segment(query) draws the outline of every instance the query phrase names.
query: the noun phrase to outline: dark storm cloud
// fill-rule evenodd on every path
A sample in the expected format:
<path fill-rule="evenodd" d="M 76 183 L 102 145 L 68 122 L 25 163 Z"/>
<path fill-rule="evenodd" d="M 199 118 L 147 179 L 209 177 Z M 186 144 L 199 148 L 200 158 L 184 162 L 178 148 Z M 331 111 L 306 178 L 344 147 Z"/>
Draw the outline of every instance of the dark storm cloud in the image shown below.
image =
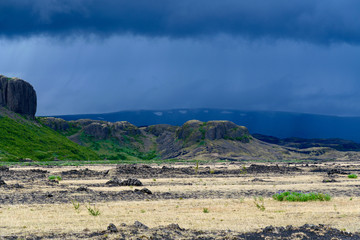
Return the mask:
<path fill-rule="evenodd" d="M 208 0 L 182 0 L 178 1 L 162 0 L 66 0 L 10 0 L 8 1 L 0 1 L 0 35 L 7 38 L 40 35 L 54 36 L 91 35 L 105 36 L 117 34 L 129 34 L 153 37 L 188 38 L 204 37 L 225 34 L 253 39 L 261 38 L 298 40 L 322 44 L 341 42 L 356 44 L 360 43 L 360 0 L 346 0 L 342 1 L 334 0 L 276 0 L 272 1 L 256 0 L 247 1 L 233 0 L 212 1 Z"/>
<path fill-rule="evenodd" d="M 31 83 L 37 91 L 38 99 L 38 115 L 48 115 L 113 112 L 122 110 L 192 108 L 215 108 L 255 110 L 286 111 L 338 115 L 360 116 L 360 80 L 360 45 L 339 44 L 329 47 L 291 41 L 256 41 L 252 43 L 227 36 L 222 36 L 204 41 L 195 41 L 191 39 L 178 39 L 137 37 L 129 36 L 112 36 L 103 41 L 89 41 L 79 38 L 72 40 L 70 44 L 41 37 L 17 40 L 0 40 L 0 73 L 12 77 L 19 77 Z"/>

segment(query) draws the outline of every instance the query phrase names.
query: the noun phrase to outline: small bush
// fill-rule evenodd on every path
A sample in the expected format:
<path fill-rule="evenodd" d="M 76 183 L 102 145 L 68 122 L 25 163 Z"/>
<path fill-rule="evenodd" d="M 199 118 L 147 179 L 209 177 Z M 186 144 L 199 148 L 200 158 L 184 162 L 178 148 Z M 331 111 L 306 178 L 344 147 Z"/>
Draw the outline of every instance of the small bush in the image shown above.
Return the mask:
<path fill-rule="evenodd" d="M 348 178 L 356 179 L 358 176 L 355 174 L 352 174 L 348 175 Z"/>
<path fill-rule="evenodd" d="M 331 200 L 331 196 L 328 194 L 327 194 L 312 192 L 305 193 L 301 192 L 292 192 L 286 191 L 288 192 L 279 192 L 273 195 L 273 199 L 279 201 L 301 202 L 314 201 L 329 201 Z"/>
<path fill-rule="evenodd" d="M 209 212 L 208 208 L 203 208 L 203 213 L 209 213 Z"/>
<path fill-rule="evenodd" d="M 50 180 L 54 180 L 61 181 L 62 180 L 61 176 L 57 176 L 51 175 L 47 178 Z"/>

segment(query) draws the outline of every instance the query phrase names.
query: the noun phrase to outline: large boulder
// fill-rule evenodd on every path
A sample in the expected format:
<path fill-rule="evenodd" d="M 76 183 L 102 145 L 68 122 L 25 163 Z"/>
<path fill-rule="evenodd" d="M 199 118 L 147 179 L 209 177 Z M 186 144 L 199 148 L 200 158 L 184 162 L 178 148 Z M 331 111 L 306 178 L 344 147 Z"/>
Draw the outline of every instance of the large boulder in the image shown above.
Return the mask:
<path fill-rule="evenodd" d="M 34 118 L 35 116 L 37 105 L 37 100 L 36 93 L 33 87 L 27 82 L 23 80 L 16 78 L 10 78 L 0 75 L 0 106 L 6 107 L 11 111 Z"/>

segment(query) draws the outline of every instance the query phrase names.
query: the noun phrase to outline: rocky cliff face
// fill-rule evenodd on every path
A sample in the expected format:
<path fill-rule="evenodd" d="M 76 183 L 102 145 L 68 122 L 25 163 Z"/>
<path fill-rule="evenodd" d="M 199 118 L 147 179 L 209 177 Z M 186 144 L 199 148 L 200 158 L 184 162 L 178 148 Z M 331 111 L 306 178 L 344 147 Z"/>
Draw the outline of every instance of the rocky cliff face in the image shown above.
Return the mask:
<path fill-rule="evenodd" d="M 23 80 L 15 78 L 10 78 L 0 75 L 0 106 L 6 107 L 11 111 L 34 118 L 35 116 L 37 105 L 37 100 L 36 93 L 33 87 L 27 82 Z"/>

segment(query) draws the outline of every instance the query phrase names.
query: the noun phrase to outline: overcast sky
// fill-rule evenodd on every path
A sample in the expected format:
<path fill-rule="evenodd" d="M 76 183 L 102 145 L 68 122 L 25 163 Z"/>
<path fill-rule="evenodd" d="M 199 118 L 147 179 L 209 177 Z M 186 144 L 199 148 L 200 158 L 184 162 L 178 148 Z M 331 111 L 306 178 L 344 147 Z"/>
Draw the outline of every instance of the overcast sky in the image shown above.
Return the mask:
<path fill-rule="evenodd" d="M 38 115 L 89 113 L 99 113 L 126 110 L 188 108 L 218 108 L 252 110 L 285 111 L 360 117 L 360 0 L 275 0 L 271 1 L 257 0 L 183 0 L 179 1 L 163 0 L 10 0 L 0 2 L 0 74 L 24 79 L 35 87 L 38 97 Z"/>

